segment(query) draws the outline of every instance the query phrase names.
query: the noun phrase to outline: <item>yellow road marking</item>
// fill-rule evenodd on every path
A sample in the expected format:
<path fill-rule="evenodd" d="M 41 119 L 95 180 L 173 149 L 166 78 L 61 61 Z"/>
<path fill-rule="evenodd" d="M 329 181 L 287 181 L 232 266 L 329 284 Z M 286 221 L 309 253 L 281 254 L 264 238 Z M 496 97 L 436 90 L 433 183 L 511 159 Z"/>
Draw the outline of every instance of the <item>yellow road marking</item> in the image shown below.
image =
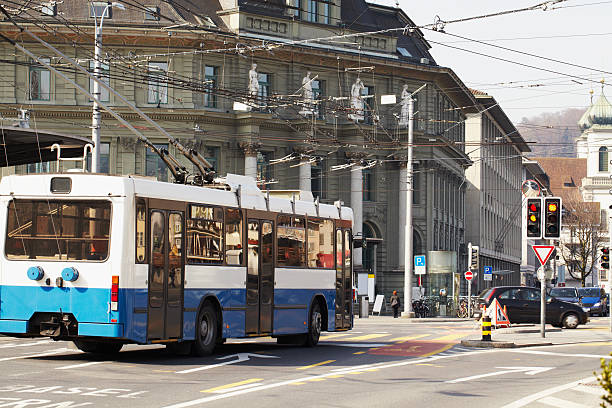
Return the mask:
<path fill-rule="evenodd" d="M 361 351 L 353 353 L 355 355 L 357 355 L 367 353 L 364 351 Z"/>
<path fill-rule="evenodd" d="M 152 370 L 155 372 L 169 373 L 173 373 L 176 371 L 172 370 Z"/>
<path fill-rule="evenodd" d="M 370 372 L 374 372 L 380 370 L 377 368 L 370 368 L 372 369 L 367 369 L 363 371 Z"/>
<path fill-rule="evenodd" d="M 335 360 L 327 360 L 325 361 L 310 365 L 296 368 L 298 370 L 303 370 L 319 366 L 331 363 L 337 361 Z"/>
<path fill-rule="evenodd" d="M 430 340 L 436 342 L 437 341 L 441 342 L 452 341 L 462 338 L 472 333 L 470 332 L 462 332 L 460 333 L 450 334 L 448 335 L 432 339 Z"/>
<path fill-rule="evenodd" d="M 445 366 L 426 363 L 418 363 L 420 364 L 416 364 L 414 365 L 423 366 L 428 366 L 440 368 Z"/>
<path fill-rule="evenodd" d="M 291 385 L 303 385 L 307 383 L 304 382 L 295 382 L 293 383 L 289 384 Z"/>
<path fill-rule="evenodd" d="M 392 342 L 400 342 L 417 339 L 429 336 L 431 334 L 421 334 L 417 335 L 401 337 L 399 337 L 389 340 Z"/>
<path fill-rule="evenodd" d="M 324 381 L 327 379 L 325 378 L 313 378 L 308 380 L 308 381 L 317 382 Z"/>
<path fill-rule="evenodd" d="M 420 357 L 426 357 L 434 355 L 440 353 L 449 349 L 453 347 L 454 345 L 455 344 L 450 344 L 432 352 L 421 355 Z"/>
<path fill-rule="evenodd" d="M 337 374 L 339 375 L 331 375 L 326 378 L 341 378 L 345 376 L 341 374 Z"/>
<path fill-rule="evenodd" d="M 594 342 L 575 344 L 578 346 L 589 346 L 612 345 L 612 342 L 598 341 Z"/>
<path fill-rule="evenodd" d="M 346 374 L 354 375 L 358 375 L 363 374 L 363 371 L 360 371 L 356 372 L 350 372 Z"/>
<path fill-rule="evenodd" d="M 252 378 L 247 380 L 246 380 L 221 386 L 216 387 L 201 391 L 202 392 L 210 393 L 213 392 L 220 390 L 231 388 L 256 382 L 264 380 L 260 378 Z"/>
<path fill-rule="evenodd" d="M 357 341 L 364 340 L 368 340 L 383 337 L 389 336 L 389 334 L 374 333 L 374 334 L 363 335 L 361 336 L 351 337 L 343 340 Z"/>

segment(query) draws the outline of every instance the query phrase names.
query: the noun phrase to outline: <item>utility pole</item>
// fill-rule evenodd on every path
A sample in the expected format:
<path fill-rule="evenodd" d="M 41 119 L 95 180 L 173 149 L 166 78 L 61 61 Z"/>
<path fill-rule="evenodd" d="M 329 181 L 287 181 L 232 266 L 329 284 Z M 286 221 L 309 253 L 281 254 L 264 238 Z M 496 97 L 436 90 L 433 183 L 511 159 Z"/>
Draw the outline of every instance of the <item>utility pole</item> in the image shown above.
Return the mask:
<path fill-rule="evenodd" d="M 608 288 L 607 295 L 609 306 L 608 314 L 609 324 L 609 329 L 611 334 L 612 332 L 612 292 L 612 268 L 608 268 L 607 277 Z M 612 217 L 610 216 L 608 217 L 609 223 L 608 231 L 609 237 L 609 248 L 612 248 Z M 609 209 L 612 210 L 612 206 L 610 206 Z"/>
<path fill-rule="evenodd" d="M 93 81 L 93 90 L 92 94 L 96 97 L 93 101 L 92 122 L 92 137 L 93 145 L 91 171 L 93 173 L 98 173 L 100 170 L 99 166 L 100 158 L 100 152 L 99 148 L 100 142 L 101 113 L 99 105 L 96 99 L 99 99 L 101 95 L 99 81 Z M 102 49 L 102 31 L 104 19 L 110 7 L 117 7 L 118 9 L 125 10 L 125 7 L 120 3 L 114 2 L 107 4 L 103 10 L 99 26 L 97 23 L 96 9 L 94 5 L 93 7 L 95 34 L 94 65 L 94 70 L 93 75 L 100 80 L 101 69 Z"/>
<path fill-rule="evenodd" d="M 404 283 L 404 311 L 401 317 L 413 317 L 414 315 L 411 310 L 412 304 L 413 253 L 413 223 L 412 219 L 413 207 L 413 151 L 414 137 L 413 133 L 414 129 L 414 96 L 426 86 L 425 84 L 420 87 L 408 97 L 408 114 L 409 118 L 408 125 L 407 167 L 406 204 L 405 242 L 404 261 L 405 266 Z"/>

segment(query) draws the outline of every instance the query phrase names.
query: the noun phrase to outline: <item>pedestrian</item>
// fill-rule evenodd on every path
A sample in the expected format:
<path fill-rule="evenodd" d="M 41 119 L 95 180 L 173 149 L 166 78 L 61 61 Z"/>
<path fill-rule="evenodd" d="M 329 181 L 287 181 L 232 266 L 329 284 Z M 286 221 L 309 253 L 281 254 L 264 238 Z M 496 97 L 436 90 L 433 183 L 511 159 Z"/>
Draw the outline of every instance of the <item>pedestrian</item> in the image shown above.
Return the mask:
<path fill-rule="evenodd" d="M 398 319 L 399 315 L 400 303 L 400 299 L 398 295 L 396 289 L 395 291 L 394 289 L 393 294 L 390 298 L 390 304 L 393 310 L 393 317 Z"/>

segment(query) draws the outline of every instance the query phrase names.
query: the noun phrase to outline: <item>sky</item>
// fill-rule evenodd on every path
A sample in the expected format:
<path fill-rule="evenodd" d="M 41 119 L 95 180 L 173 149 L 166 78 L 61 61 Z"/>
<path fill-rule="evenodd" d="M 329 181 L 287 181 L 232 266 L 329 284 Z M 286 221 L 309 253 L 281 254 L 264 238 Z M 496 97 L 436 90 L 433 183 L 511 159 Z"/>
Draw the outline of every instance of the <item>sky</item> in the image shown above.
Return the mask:
<path fill-rule="evenodd" d="M 429 30 L 423 30 L 426 39 L 430 41 L 432 47 L 430 52 L 438 64 L 452 68 L 467 86 L 486 92 L 496 99 L 513 122 L 518 123 L 525 117 L 531 117 L 546 112 L 554 112 L 570 108 L 586 108 L 590 102 L 589 90 L 593 89 L 595 98 L 601 93 L 602 87 L 599 82 L 603 79 L 609 83 L 604 90 L 605 95 L 612 96 L 612 1 L 600 0 L 565 0 L 554 5 L 548 11 L 536 10 L 445 25 L 445 34 Z M 436 16 L 445 21 L 528 7 L 540 3 L 544 0 L 522 0 L 504 1 L 482 0 L 399 0 L 399 6 L 417 25 L 432 24 Z M 568 63 L 579 65 L 583 68 L 524 55 L 448 35 L 452 34 Z M 457 47 L 550 70 L 555 73 L 517 65 L 447 47 Z M 395 0 L 368 0 L 372 3 L 395 6 Z M 561 74 L 572 75 L 579 78 L 571 78 Z"/>

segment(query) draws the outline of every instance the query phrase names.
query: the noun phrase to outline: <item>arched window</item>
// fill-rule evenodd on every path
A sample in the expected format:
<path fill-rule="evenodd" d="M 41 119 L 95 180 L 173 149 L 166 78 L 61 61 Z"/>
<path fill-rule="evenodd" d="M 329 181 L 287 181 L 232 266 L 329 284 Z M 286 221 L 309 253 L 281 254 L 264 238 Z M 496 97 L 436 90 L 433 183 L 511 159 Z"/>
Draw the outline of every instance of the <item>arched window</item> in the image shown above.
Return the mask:
<path fill-rule="evenodd" d="M 600 147 L 599 152 L 599 171 L 603 172 L 607 172 L 608 170 L 608 149 L 605 147 Z"/>

